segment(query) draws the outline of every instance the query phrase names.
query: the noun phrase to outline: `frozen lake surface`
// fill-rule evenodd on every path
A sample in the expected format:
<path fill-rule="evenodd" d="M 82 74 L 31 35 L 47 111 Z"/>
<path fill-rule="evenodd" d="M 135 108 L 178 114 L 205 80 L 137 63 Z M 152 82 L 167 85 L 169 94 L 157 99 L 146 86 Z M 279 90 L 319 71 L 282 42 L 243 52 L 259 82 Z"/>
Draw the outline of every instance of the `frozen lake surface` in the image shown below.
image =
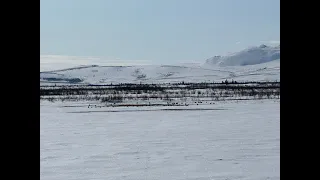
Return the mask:
<path fill-rule="evenodd" d="M 107 107 L 92 109 L 87 108 L 88 103 L 82 102 L 59 102 L 55 103 L 41 102 L 40 115 L 41 119 L 40 158 L 41 167 L 40 176 L 42 180 L 121 180 L 234 180 L 265 180 L 280 179 L 280 102 L 273 100 L 257 100 L 255 101 L 229 102 L 221 102 L 211 105 L 188 106 L 175 111 L 164 107 Z"/>

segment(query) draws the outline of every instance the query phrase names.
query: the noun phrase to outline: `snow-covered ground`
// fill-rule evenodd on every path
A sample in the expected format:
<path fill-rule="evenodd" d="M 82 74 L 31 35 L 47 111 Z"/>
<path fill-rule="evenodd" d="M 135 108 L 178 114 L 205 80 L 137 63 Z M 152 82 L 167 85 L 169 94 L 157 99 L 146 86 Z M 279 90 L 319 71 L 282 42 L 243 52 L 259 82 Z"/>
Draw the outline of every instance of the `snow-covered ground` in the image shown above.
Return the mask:
<path fill-rule="evenodd" d="M 257 47 L 248 48 L 242 51 L 223 56 L 216 56 L 207 60 L 201 65 L 193 64 L 162 65 L 147 65 L 125 66 L 81 66 L 81 67 L 40 73 L 40 80 L 42 85 L 48 84 L 47 78 L 69 79 L 78 78 L 82 80 L 82 83 L 89 84 L 129 83 L 137 83 L 141 82 L 146 83 L 157 83 L 180 82 L 196 82 L 215 81 L 221 82 L 222 80 L 231 79 L 238 81 L 280 81 L 280 46 L 272 47 L 262 45 Z M 52 82 L 57 84 L 57 81 Z"/>
<path fill-rule="evenodd" d="M 273 46 L 259 45 L 261 46 L 247 48 L 239 52 L 232 53 L 224 56 L 215 56 L 211 58 L 207 59 L 205 65 L 228 66 L 242 66 L 260 64 L 280 59 L 280 45 L 278 46 Z"/>
<path fill-rule="evenodd" d="M 195 67 L 173 66 L 160 66 L 156 65 L 134 66 L 114 67 L 116 66 L 103 67 L 105 66 L 92 67 L 54 72 L 48 73 L 44 72 L 39 75 L 42 80 L 42 86 L 45 83 L 44 78 L 58 78 L 67 79 L 78 78 L 84 81 L 82 83 L 93 84 L 125 83 L 157 83 L 180 82 L 184 81 L 187 82 L 213 82 L 211 81 L 220 82 L 226 80 L 226 79 L 240 81 L 280 81 L 280 60 L 278 60 L 262 64 L 246 66 L 222 67 Z"/>
<path fill-rule="evenodd" d="M 234 179 L 253 180 L 280 179 L 280 104 L 278 100 L 257 100 L 255 101 L 227 101 L 214 104 L 192 105 L 185 107 L 105 107 L 98 109 L 88 109 L 88 103 L 82 102 L 60 102 L 52 103 L 45 101 L 40 103 L 41 134 L 40 141 L 41 163 L 40 176 L 42 180 L 79 179 L 102 179 L 114 180 L 118 179 L 139 180 L 145 179 L 160 180 L 179 180 L 230 180 Z"/>

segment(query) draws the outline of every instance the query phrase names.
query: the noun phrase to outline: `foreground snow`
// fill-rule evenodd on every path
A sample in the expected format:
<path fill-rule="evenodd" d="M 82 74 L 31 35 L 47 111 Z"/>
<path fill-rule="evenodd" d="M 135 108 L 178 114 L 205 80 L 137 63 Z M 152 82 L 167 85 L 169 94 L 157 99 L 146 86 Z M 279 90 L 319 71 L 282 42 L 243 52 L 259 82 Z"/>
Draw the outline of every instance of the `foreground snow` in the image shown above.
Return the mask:
<path fill-rule="evenodd" d="M 115 108 L 105 107 L 94 111 L 87 108 L 88 104 L 83 102 L 71 103 L 58 103 L 41 102 L 41 110 L 41 174 L 41 180 L 68 179 L 128 179 L 132 180 L 151 179 L 196 179 L 201 180 L 252 179 L 280 179 L 280 110 L 279 103 L 272 100 L 265 100 L 261 101 L 222 102 L 212 105 L 187 106 L 185 111 L 178 106 L 176 111 L 161 107 L 143 107 L 127 108 L 119 107 Z"/>

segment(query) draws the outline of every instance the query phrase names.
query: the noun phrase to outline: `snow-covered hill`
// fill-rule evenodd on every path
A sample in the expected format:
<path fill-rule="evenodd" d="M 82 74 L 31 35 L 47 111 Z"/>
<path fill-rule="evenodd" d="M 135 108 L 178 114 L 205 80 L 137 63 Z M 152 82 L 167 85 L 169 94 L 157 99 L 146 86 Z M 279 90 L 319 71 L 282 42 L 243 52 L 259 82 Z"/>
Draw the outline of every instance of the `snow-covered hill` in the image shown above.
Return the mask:
<path fill-rule="evenodd" d="M 248 48 L 239 52 L 238 52 L 224 56 L 215 56 L 206 60 L 205 65 L 209 65 L 209 66 L 213 65 L 222 67 L 225 66 L 239 66 L 252 65 L 264 63 L 280 59 L 280 45 L 275 47 L 263 45 L 259 45 L 261 46 Z"/>
<path fill-rule="evenodd" d="M 120 83 L 156 83 L 179 82 L 183 81 L 188 82 L 197 82 L 214 81 L 218 82 L 227 79 L 239 81 L 271 81 L 276 80 L 280 81 L 280 46 L 272 47 L 261 45 L 262 46 L 250 48 L 227 56 L 220 56 L 209 59 L 202 65 L 189 64 L 189 65 L 180 64 L 175 66 L 173 65 L 150 65 L 128 66 L 84 66 L 54 71 L 40 72 L 40 81 L 42 85 L 49 83 L 74 83 L 97 84 Z"/>

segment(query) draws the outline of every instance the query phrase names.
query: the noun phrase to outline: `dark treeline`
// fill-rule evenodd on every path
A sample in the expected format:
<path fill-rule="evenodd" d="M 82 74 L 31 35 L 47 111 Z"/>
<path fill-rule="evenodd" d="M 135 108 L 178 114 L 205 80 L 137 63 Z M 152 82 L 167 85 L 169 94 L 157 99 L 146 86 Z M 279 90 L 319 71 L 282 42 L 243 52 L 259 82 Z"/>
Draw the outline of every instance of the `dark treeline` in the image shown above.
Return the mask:
<path fill-rule="evenodd" d="M 150 83 L 124 83 L 112 84 L 114 83 L 106 84 L 79 84 L 59 85 L 43 85 L 39 87 L 42 88 L 48 88 L 53 87 L 58 88 L 65 87 L 63 88 L 70 87 L 132 87 L 136 86 L 141 87 L 160 86 L 179 86 L 183 85 L 188 86 L 197 86 L 224 85 L 230 85 L 232 84 L 237 85 L 235 84 L 242 85 L 254 85 L 252 84 L 261 85 L 265 84 L 268 85 L 280 85 L 280 82 L 276 81 L 265 82 L 249 81 L 245 81 L 241 82 L 230 80 L 232 81 L 224 80 L 226 81 L 216 82 L 201 82 L 197 83 L 191 82 L 183 82 L 185 81 L 174 83 L 156 83 L 158 84 Z"/>
<path fill-rule="evenodd" d="M 181 91 L 186 90 L 209 89 L 214 91 L 216 90 L 235 91 L 241 94 L 253 93 L 258 90 L 261 92 L 280 92 L 280 82 L 238 82 L 234 81 L 228 82 L 229 81 L 225 81 L 218 83 L 213 82 L 209 83 L 207 82 L 197 83 L 187 83 L 183 82 L 177 83 L 151 84 L 131 84 L 127 83 L 112 85 L 114 84 L 104 85 L 89 85 L 55 86 L 40 86 L 40 96 L 65 95 L 80 95 L 97 94 L 101 95 L 106 94 L 121 94 L 132 93 L 136 94 L 147 93 L 158 93 L 168 91 L 177 90 Z"/>
<path fill-rule="evenodd" d="M 163 86 L 167 86 L 172 85 L 170 86 L 179 85 L 200 85 L 198 84 L 205 85 L 212 85 L 231 84 L 243 84 L 241 85 L 250 84 L 280 84 L 280 82 L 276 81 L 272 81 L 266 82 L 268 81 L 263 82 L 255 81 L 244 81 L 240 82 L 232 80 L 231 81 L 225 80 L 226 81 L 216 82 L 201 82 L 197 83 L 191 82 L 187 82 L 181 81 L 183 82 L 169 83 L 156 83 L 158 84 L 150 83 L 121 83 L 115 84 L 109 83 L 111 84 L 96 85 L 92 84 L 86 85 L 85 86 L 98 86 L 96 87 L 103 86 L 125 86 L 144 85 L 150 85 L 154 86 L 158 85 Z M 84 86 L 85 85 L 78 85 L 80 86 Z"/>

